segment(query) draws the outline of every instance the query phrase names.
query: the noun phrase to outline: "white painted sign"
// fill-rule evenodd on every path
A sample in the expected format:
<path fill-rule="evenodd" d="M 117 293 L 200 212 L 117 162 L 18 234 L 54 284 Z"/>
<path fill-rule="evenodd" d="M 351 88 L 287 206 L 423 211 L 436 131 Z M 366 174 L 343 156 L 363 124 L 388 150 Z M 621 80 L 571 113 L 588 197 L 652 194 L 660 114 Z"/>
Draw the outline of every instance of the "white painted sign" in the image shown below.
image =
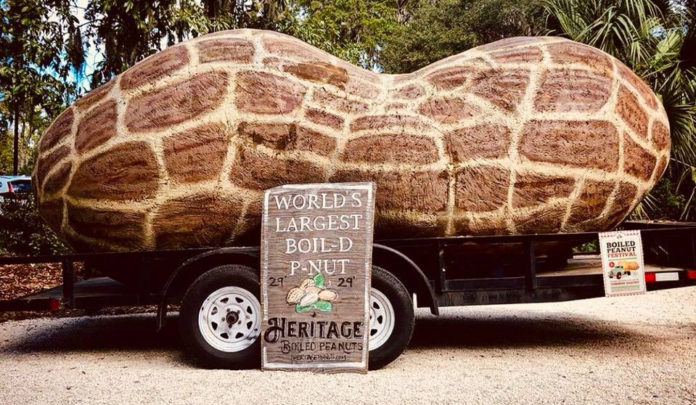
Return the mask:
<path fill-rule="evenodd" d="M 646 285 L 644 271 L 644 263 L 641 234 L 639 230 L 619 231 L 599 233 L 599 240 L 603 271 L 605 296 L 618 296 L 642 294 L 646 292 Z"/>

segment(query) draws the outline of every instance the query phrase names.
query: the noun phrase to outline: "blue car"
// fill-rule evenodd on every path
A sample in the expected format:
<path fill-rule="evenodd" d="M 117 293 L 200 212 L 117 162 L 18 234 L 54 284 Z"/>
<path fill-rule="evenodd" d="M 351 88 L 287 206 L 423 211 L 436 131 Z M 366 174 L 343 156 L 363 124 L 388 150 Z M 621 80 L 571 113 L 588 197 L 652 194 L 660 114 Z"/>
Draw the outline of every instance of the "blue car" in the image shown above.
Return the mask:
<path fill-rule="evenodd" d="M 2 201 L 4 197 L 12 196 L 24 193 L 29 193 L 32 189 L 31 178 L 28 176 L 18 176 L 0 175 L 0 201 Z"/>

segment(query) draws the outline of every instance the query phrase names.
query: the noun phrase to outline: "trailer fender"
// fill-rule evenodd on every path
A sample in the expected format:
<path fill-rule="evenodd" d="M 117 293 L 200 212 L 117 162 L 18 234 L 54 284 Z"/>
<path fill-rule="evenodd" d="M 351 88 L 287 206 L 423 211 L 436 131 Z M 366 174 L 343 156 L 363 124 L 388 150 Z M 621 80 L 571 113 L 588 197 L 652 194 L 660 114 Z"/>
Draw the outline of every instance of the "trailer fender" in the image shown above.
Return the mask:
<path fill-rule="evenodd" d="M 259 263 L 258 248 L 222 248 L 202 253 L 185 261 L 172 273 L 162 289 L 157 312 L 157 329 L 161 331 L 166 321 L 166 317 L 168 300 L 173 293 L 182 292 L 182 288 L 188 285 L 204 272 L 216 266 L 227 264 L 242 264 L 258 271 Z M 404 254 L 390 247 L 375 243 L 373 247 L 373 263 L 386 269 L 400 279 L 411 293 L 416 293 L 422 303 L 429 307 L 434 315 L 439 315 L 439 310 L 435 296 L 427 278 L 419 266 Z"/>
<path fill-rule="evenodd" d="M 417 295 L 420 304 L 424 304 L 430 308 L 432 314 L 439 315 L 439 309 L 435 295 L 428 279 L 423 271 L 416 263 L 403 253 L 395 249 L 378 243 L 373 243 L 373 264 L 384 268 L 390 272 L 403 282 L 408 291 Z"/>
<path fill-rule="evenodd" d="M 218 266 L 229 264 L 237 264 L 246 266 L 251 268 L 258 272 L 259 262 L 258 251 L 260 250 L 256 247 L 243 248 L 231 247 L 211 250 L 192 257 L 181 263 L 169 277 L 161 290 L 157 313 L 157 331 L 162 330 L 166 321 L 167 306 L 171 297 L 178 293 L 183 293 L 193 281 L 206 271 Z"/>

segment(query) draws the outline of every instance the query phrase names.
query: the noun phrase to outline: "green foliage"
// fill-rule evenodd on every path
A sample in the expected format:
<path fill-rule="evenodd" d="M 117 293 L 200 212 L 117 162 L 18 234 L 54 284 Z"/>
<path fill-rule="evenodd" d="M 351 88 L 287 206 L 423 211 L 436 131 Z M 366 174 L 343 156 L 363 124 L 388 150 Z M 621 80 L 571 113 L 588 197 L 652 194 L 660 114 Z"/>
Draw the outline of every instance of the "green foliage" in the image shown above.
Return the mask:
<path fill-rule="evenodd" d="M 523 35 L 540 35 L 546 32 L 541 0 L 444 0 L 435 2 L 421 1 L 413 11 L 408 23 L 399 27 L 383 49 L 381 62 L 386 72 L 405 73 L 414 71 L 422 67 L 451 55 L 462 52 L 473 47 L 508 37 Z"/>
<path fill-rule="evenodd" d="M 43 255 L 63 253 L 68 250 L 38 215 L 33 195 L 27 193 L 26 198 L 5 198 L 0 203 L 0 256 L 9 254 L 22 256 L 29 255 Z"/>
<path fill-rule="evenodd" d="M 696 216 L 696 205 L 693 198 L 696 182 L 691 174 L 696 172 L 696 55 L 696 18 L 693 1 L 684 2 L 685 8 L 677 2 L 641 0 L 549 0 L 546 4 L 550 27 L 569 38 L 595 46 L 615 56 L 634 71 L 647 82 L 661 99 L 669 119 L 672 143 L 671 160 L 666 176 L 670 180 L 659 184 L 637 209 L 633 216 L 648 218 L 692 219 Z"/>
<path fill-rule="evenodd" d="M 93 0 L 88 2 L 85 14 L 85 37 L 96 46 L 103 48 L 104 53 L 91 80 L 92 87 L 96 87 L 146 57 L 168 46 L 189 38 L 216 31 L 239 28 L 256 28 L 281 30 L 288 25 L 285 21 L 288 17 L 288 1 L 205 0 L 201 2 L 193 0 L 158 0 L 153 2 L 112 0 Z"/>
<path fill-rule="evenodd" d="M 9 0 L 0 3 L 0 88 L 0 144 L 5 146 L 12 137 L 12 151 L 17 149 L 18 160 L 14 163 L 12 153 L 0 152 L 0 172 L 12 172 L 14 165 L 26 165 L 33 152 L 36 141 L 50 120 L 71 100 L 74 90 L 68 79 L 70 68 L 81 64 L 83 60 L 73 48 L 80 40 L 76 26 L 76 19 L 70 13 L 67 1 Z"/>
<path fill-rule="evenodd" d="M 561 32 L 574 40 L 592 45 L 613 55 L 623 61 L 632 62 L 636 64 L 642 63 L 650 59 L 651 53 L 644 42 L 650 34 L 650 30 L 659 24 L 659 10 L 651 1 L 641 0 L 551 0 L 546 4 L 550 15 L 550 25 L 559 27 Z"/>
<path fill-rule="evenodd" d="M 248 1 L 211 0 L 199 2 L 192 0 L 160 0 L 156 2 L 147 2 L 108 0 L 89 1 L 86 12 L 85 36 L 95 45 L 104 49 L 103 59 L 99 63 L 91 81 L 92 87 L 100 85 L 145 57 L 179 41 L 214 31 L 239 28 L 269 29 L 290 34 L 346 60 L 370 68 L 376 66 L 380 48 L 389 37 L 396 26 L 397 8 L 387 1 L 343 0 L 324 2 L 310 0 Z"/>
<path fill-rule="evenodd" d="M 684 177 L 676 183 L 668 176 L 662 177 L 648 195 L 638 206 L 632 214 L 633 218 L 640 219 L 673 220 L 690 220 L 692 217 L 693 202 L 696 191 L 692 184 L 696 179 L 696 174 L 692 171 L 691 178 L 686 183 Z"/>
<path fill-rule="evenodd" d="M 662 178 L 654 188 L 650 195 L 642 205 L 647 205 L 653 219 L 663 219 L 670 220 L 683 219 L 687 205 L 687 197 L 677 191 L 677 187 L 673 184 L 671 179 L 667 178 Z M 690 198 L 694 198 L 692 193 Z"/>
<path fill-rule="evenodd" d="M 592 240 L 594 241 L 586 242 L 578 246 L 573 247 L 573 252 L 576 253 L 594 253 L 599 252 L 598 240 Z"/>
<path fill-rule="evenodd" d="M 186 38 L 190 32 L 194 35 L 198 32 L 207 30 L 204 21 L 203 10 L 191 1 L 159 0 L 154 2 L 111 0 L 89 1 L 85 11 L 86 24 L 84 28 L 86 36 L 94 45 L 103 49 L 103 58 L 98 64 L 92 78 L 92 88 L 107 81 L 114 75 L 123 71 L 145 57 Z"/>
<path fill-rule="evenodd" d="M 380 62 L 380 50 L 387 42 L 395 38 L 394 34 L 399 25 L 397 21 L 397 4 L 392 1 L 342 0 L 326 2 L 312 0 L 299 0 L 291 3 L 292 24 L 282 30 L 345 60 L 369 69 L 378 69 Z"/>
<path fill-rule="evenodd" d="M 12 135 L 9 131 L 0 132 L 0 173 L 12 173 L 13 165 L 13 140 Z"/>

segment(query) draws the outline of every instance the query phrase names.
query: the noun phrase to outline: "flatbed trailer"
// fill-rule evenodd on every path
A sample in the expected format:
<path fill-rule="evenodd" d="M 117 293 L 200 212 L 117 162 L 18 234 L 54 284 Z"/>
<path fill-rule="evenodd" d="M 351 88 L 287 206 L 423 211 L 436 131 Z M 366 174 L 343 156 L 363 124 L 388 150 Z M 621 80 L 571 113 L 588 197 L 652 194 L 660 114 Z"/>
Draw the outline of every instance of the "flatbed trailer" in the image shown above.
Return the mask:
<path fill-rule="evenodd" d="M 373 303 L 381 315 L 390 315 L 397 326 L 381 347 L 370 350 L 370 368 L 378 368 L 391 362 L 405 349 L 413 329 L 413 307 L 426 307 L 437 316 L 440 307 L 457 306 L 568 301 L 605 296 L 600 256 L 587 246 L 597 246 L 598 232 L 489 236 L 426 237 L 380 240 L 373 243 L 373 265 L 381 269 L 373 272 L 373 290 L 377 286 L 386 298 Z M 187 298 L 207 283 L 248 283 L 258 286 L 259 246 L 233 247 L 111 253 L 92 253 L 29 257 L 0 257 L 0 265 L 50 263 L 62 263 L 62 285 L 22 297 L 0 302 L 0 311 L 53 310 L 64 308 L 92 310 L 107 307 L 157 305 L 157 328 L 163 328 L 169 305 L 182 305 L 182 317 L 191 311 L 191 319 L 180 320 L 180 327 L 188 350 L 205 366 L 234 368 L 258 365 L 258 330 L 240 338 L 250 345 L 232 352 L 213 352 L 196 330 L 196 314 L 202 303 Z M 644 255 L 647 291 L 696 285 L 696 223 L 679 223 L 625 222 L 620 229 L 641 229 Z M 99 277 L 76 282 L 74 268 L 80 262 L 102 273 L 113 274 L 117 278 Z M 375 322 L 371 322 L 372 334 L 387 333 Z M 247 308 L 249 313 L 260 313 L 257 300 Z M 571 249 L 580 245 L 586 246 L 581 253 Z M 412 297 L 410 302 L 398 302 L 403 296 Z M 251 287 L 253 293 L 258 297 L 257 287 Z M 404 310 L 404 303 L 412 310 Z"/>

